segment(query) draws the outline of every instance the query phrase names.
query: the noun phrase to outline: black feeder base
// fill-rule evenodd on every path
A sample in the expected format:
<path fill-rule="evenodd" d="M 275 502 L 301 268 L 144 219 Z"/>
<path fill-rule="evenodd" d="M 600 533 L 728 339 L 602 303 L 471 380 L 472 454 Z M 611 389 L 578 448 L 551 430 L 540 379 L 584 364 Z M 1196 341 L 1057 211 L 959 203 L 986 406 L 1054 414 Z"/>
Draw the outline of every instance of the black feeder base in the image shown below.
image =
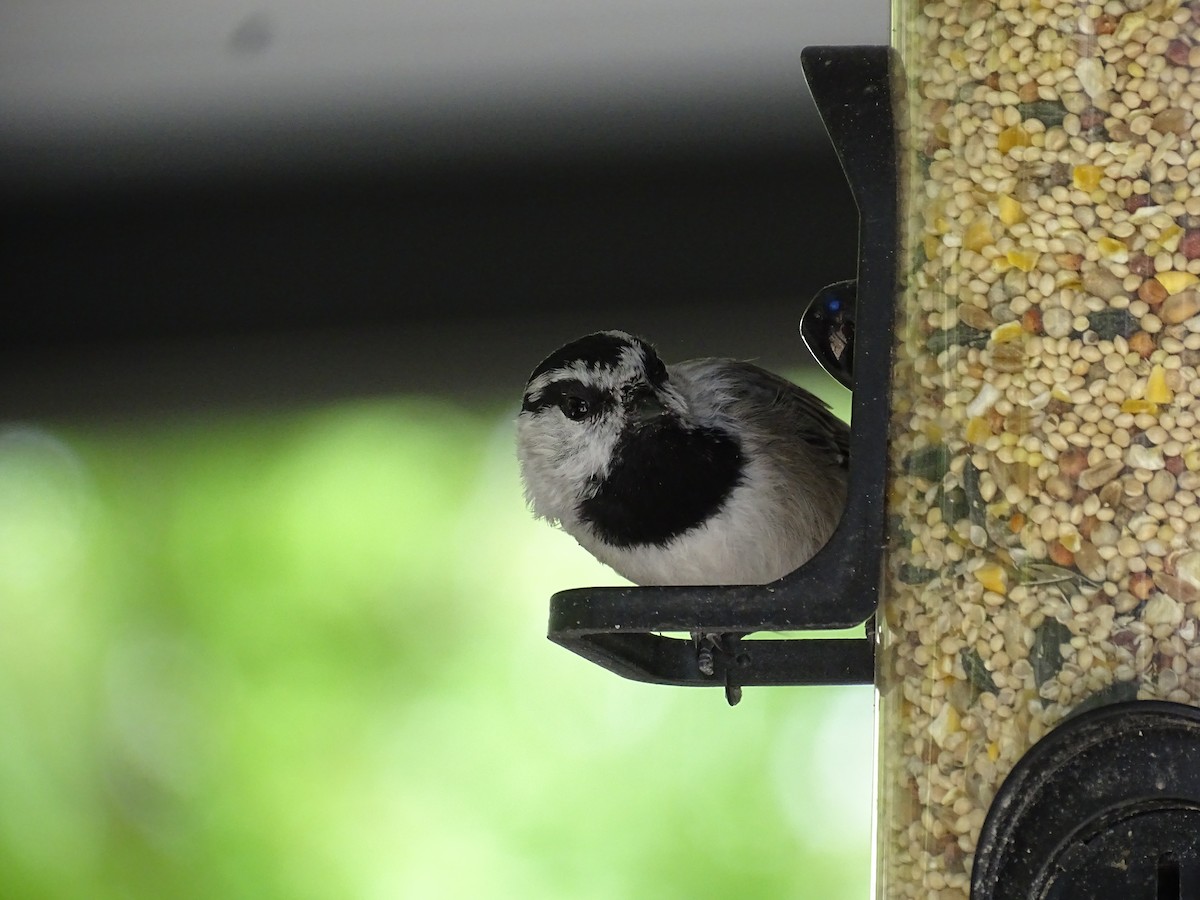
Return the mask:
<path fill-rule="evenodd" d="M 971 900 L 1200 900 L 1200 709 L 1163 701 L 1130 701 L 1092 709 L 1070 718 L 1039 741 L 1012 770 L 993 801 L 983 827 L 972 873 Z"/>

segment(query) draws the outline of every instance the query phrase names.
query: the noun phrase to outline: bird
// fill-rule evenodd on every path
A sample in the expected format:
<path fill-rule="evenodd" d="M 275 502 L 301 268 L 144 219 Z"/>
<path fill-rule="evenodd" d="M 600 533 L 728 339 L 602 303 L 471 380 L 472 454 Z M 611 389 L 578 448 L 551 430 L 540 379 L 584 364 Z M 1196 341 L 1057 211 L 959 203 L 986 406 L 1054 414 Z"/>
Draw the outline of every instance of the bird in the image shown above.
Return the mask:
<path fill-rule="evenodd" d="M 516 425 L 518 461 L 526 499 L 533 515 L 561 528 L 589 553 L 635 585 L 723 585 L 771 583 L 799 567 L 824 545 L 838 523 L 846 496 L 849 430 L 821 399 L 780 376 L 751 363 L 729 358 L 696 358 L 667 366 L 649 341 L 624 331 L 612 330 L 587 334 L 558 348 L 534 368 L 526 384 Z"/>
<path fill-rule="evenodd" d="M 800 330 L 803 340 L 823 368 L 846 388 L 853 390 L 854 331 L 857 300 L 857 280 L 846 280 L 823 287 L 811 301 L 801 320 Z"/>

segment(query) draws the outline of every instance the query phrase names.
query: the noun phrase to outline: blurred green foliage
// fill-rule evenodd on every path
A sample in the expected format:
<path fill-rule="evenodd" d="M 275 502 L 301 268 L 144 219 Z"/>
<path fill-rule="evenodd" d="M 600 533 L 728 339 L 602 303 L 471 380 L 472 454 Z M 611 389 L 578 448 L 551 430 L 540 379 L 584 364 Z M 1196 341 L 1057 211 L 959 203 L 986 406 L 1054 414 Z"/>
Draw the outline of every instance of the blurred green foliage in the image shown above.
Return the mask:
<path fill-rule="evenodd" d="M 729 710 L 719 693 L 627 683 L 544 640 L 547 599 L 555 589 L 618 581 L 563 535 L 531 520 L 523 504 L 512 451 L 511 414 L 416 400 L 355 403 L 303 412 L 105 427 L 0 427 L 0 898 L 312 898 L 861 898 L 869 892 L 872 722 L 871 689 L 749 689 L 741 706 Z"/>

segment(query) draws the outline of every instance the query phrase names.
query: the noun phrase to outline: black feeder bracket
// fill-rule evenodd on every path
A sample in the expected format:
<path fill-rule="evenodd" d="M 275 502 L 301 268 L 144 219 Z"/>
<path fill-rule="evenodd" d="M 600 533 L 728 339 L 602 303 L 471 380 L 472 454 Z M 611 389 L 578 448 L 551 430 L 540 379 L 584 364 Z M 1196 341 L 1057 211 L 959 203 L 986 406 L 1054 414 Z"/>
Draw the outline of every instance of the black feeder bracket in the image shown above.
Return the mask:
<path fill-rule="evenodd" d="M 884 545 L 888 423 L 894 299 L 898 281 L 896 260 L 898 192 L 896 140 L 892 107 L 892 50 L 886 47 L 806 47 L 801 58 L 807 81 L 847 178 L 859 212 L 859 247 L 847 507 L 828 544 L 803 566 L 773 583 L 762 585 L 580 588 L 558 592 L 550 599 L 549 639 L 625 678 L 658 684 L 724 687 L 730 703 L 738 702 L 741 686 L 873 683 L 874 679 L 874 627 Z M 740 639 L 750 633 L 845 629 L 864 624 L 864 635 L 855 638 Z M 669 637 L 669 633 L 688 633 L 694 638 Z"/>

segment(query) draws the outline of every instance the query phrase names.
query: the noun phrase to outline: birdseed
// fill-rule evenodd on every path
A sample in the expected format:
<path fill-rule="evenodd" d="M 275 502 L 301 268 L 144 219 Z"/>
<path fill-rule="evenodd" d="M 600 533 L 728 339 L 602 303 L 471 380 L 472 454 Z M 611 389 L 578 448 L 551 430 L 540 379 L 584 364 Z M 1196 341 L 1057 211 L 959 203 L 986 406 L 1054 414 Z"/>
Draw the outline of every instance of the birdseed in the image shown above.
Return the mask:
<path fill-rule="evenodd" d="M 1200 299 L 1200 0 L 921 0 L 900 0 L 894 10 L 894 34 L 906 81 L 896 101 L 901 130 L 904 270 L 895 351 L 886 591 L 879 622 L 880 754 L 877 895 L 882 898 L 967 900 L 974 853 L 986 812 L 1005 776 L 1033 743 L 1074 711 L 1131 698 L 1200 702 Z"/>

